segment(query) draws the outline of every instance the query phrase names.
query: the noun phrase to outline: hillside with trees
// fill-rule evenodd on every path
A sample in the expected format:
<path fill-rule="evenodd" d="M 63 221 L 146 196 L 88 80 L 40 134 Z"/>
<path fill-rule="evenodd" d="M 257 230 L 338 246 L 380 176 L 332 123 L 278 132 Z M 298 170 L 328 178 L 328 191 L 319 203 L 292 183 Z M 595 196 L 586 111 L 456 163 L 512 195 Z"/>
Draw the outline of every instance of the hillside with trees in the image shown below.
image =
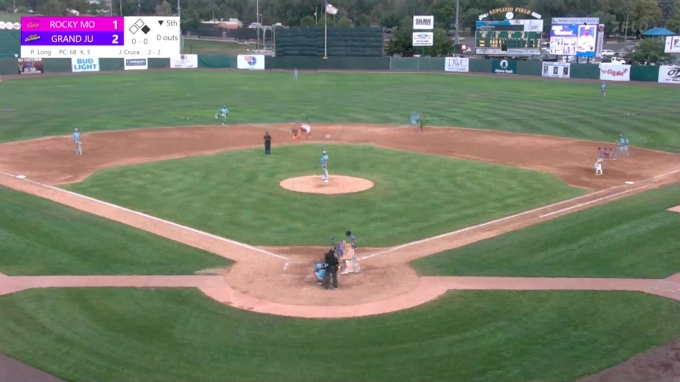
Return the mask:
<path fill-rule="evenodd" d="M 548 20 L 552 17 L 598 17 L 606 26 L 607 34 L 623 34 L 624 22 L 629 21 L 629 31 L 643 30 L 650 27 L 663 26 L 680 33 L 680 0 L 460 0 L 460 28 L 473 29 L 479 15 L 491 9 L 507 6 L 521 6 L 541 14 L 543 19 Z M 434 15 L 436 27 L 447 31 L 454 28 L 456 0 L 330 0 L 340 12 L 327 20 L 331 26 L 355 26 L 378 25 L 388 28 L 397 27 L 405 17 L 416 15 Z M 189 27 L 197 25 L 201 20 L 238 18 L 246 24 L 256 21 L 256 0 L 180 0 L 183 23 Z M 323 21 L 324 0 L 259 0 L 259 7 L 264 25 L 280 23 L 286 26 L 311 26 Z M 0 0 L 0 12 L 11 12 L 14 2 L 20 11 L 32 10 L 36 13 L 47 15 L 64 15 L 67 9 L 75 9 L 82 14 L 101 14 L 110 9 L 106 0 Z M 159 15 L 177 14 L 177 2 L 164 0 L 112 0 L 113 15 L 118 15 L 122 6 L 123 15 Z"/>

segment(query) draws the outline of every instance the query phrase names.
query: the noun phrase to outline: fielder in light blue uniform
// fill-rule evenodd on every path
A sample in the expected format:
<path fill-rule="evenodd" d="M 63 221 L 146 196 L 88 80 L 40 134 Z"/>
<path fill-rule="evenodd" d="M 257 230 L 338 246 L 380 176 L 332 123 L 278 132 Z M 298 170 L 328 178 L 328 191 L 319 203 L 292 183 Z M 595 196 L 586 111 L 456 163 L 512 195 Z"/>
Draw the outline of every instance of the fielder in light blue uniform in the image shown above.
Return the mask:
<path fill-rule="evenodd" d="M 613 158 L 611 159 L 616 160 L 617 160 L 617 158 L 625 153 L 625 143 L 626 141 L 623 135 L 621 133 L 620 138 L 618 144 L 614 152 Z"/>
<path fill-rule="evenodd" d="M 327 154 L 326 151 L 323 151 L 320 161 L 321 166 L 324 173 L 323 180 L 324 182 L 328 182 L 328 172 L 327 168 L 328 160 L 329 159 Z"/>
<path fill-rule="evenodd" d="M 601 92 L 603 97 L 606 97 L 606 85 L 603 81 L 603 83 L 601 83 Z"/>
<path fill-rule="evenodd" d="M 220 109 L 219 114 L 217 112 L 215 115 L 215 119 L 219 119 L 219 115 L 220 116 L 224 119 L 225 123 L 228 115 L 228 110 L 225 105 Z"/>
<path fill-rule="evenodd" d="M 76 127 L 73 134 L 72 134 L 75 150 L 75 154 L 78 155 L 83 155 L 82 150 L 82 144 L 81 135 L 77 128 Z"/>
<path fill-rule="evenodd" d="M 298 80 L 298 69 L 296 68 L 294 68 L 294 73 L 293 80 L 296 81 Z"/>

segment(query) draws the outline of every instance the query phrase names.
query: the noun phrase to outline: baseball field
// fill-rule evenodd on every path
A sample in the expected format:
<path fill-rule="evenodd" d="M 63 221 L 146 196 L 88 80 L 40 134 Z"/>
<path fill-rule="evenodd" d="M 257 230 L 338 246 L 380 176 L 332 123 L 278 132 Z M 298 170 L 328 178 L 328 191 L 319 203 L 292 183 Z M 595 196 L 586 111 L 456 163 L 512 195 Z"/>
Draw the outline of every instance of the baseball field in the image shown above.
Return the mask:
<path fill-rule="evenodd" d="M 677 88 L 610 83 L 603 98 L 597 83 L 421 73 L 304 72 L 293 82 L 292 73 L 180 70 L 2 79 L 0 91 L 0 368 L 21 371 L 33 367 L 64 381 L 396 381 L 656 381 L 679 376 L 672 353 L 680 344 L 680 212 L 680 132 L 677 128 Z M 327 291 L 315 284 L 312 269 L 334 240 L 344 239 L 346 229 L 354 232 L 361 271 L 340 276 L 339 290 Z M 621 134 L 631 141 L 630 156 L 603 162 L 604 174 L 596 177 L 592 166 L 602 150 L 614 148 Z M 310 121 L 311 134 L 295 140 L 290 132 L 295 120 Z M 74 155 L 71 132 L 80 129 L 84 155 Z M 321 151 L 327 151 L 330 183 L 322 183 Z M 420 113 L 426 122 L 422 132 L 408 122 L 411 112 Z M 282 186 L 300 176 L 308 179 L 295 193 Z M 272 155 L 264 155 L 264 132 L 272 134 Z M 225 125 L 214 116 L 224 104 L 230 111 Z M 367 190 L 354 190 L 350 179 L 372 183 Z"/>

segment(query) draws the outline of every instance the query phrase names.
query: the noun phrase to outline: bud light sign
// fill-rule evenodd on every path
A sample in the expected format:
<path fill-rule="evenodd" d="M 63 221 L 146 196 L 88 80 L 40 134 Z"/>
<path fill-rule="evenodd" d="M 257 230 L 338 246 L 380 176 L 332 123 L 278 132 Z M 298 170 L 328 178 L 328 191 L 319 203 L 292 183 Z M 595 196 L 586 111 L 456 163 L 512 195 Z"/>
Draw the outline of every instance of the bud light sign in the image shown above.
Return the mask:
<path fill-rule="evenodd" d="M 265 70 L 265 55 L 238 55 L 237 58 L 237 69 L 258 70 Z"/>
<path fill-rule="evenodd" d="M 99 58 L 75 58 L 75 57 L 71 59 L 72 68 L 72 72 L 76 73 L 77 72 L 97 72 L 100 70 L 99 65 Z"/>

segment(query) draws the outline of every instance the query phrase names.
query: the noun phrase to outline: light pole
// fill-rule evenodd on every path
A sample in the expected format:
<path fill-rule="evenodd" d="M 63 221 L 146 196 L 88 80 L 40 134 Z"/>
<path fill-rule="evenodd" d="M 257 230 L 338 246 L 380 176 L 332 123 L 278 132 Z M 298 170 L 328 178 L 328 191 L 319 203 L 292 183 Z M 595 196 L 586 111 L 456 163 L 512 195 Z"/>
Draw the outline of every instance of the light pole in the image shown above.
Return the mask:
<path fill-rule="evenodd" d="M 120 14 L 121 17 L 123 17 L 122 8 L 122 0 L 119 0 Z"/>
<path fill-rule="evenodd" d="M 180 26 L 180 53 L 182 53 L 183 45 L 183 37 L 181 29 L 181 9 L 180 0 L 177 0 L 177 12 L 179 20 Z M 214 12 L 213 10 L 213 14 L 214 16 Z"/>
<path fill-rule="evenodd" d="M 456 0 L 456 8 L 455 27 L 455 39 L 456 39 L 454 47 L 454 54 L 456 51 L 456 47 L 458 46 L 459 42 L 459 4 L 460 0 Z"/>

